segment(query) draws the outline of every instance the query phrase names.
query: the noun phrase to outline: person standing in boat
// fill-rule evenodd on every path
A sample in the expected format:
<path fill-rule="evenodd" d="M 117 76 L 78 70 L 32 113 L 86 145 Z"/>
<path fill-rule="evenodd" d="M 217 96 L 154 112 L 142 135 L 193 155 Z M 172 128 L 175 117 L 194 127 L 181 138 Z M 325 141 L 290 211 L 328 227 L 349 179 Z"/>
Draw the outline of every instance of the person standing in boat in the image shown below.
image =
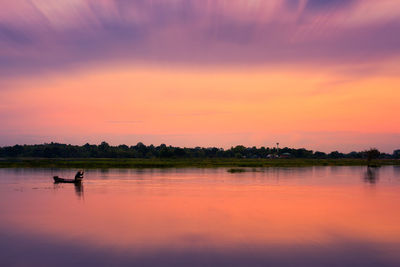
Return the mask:
<path fill-rule="evenodd" d="M 83 170 L 79 170 L 76 174 L 75 176 L 75 180 L 82 180 L 83 178 L 83 174 L 84 174 Z"/>

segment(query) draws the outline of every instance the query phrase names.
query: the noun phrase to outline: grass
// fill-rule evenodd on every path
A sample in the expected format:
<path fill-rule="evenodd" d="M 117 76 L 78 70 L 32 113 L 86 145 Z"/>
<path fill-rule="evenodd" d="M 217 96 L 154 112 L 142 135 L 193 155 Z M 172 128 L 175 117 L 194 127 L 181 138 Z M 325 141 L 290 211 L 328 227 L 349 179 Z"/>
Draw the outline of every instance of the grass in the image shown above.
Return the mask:
<path fill-rule="evenodd" d="M 236 158 L 228 159 L 109 159 L 105 158 L 101 159 L 96 158 L 82 159 L 64 159 L 24 158 L 0 158 L 0 168 L 74 168 L 89 169 L 112 168 L 185 168 L 189 167 L 200 168 L 206 168 L 227 167 L 232 168 L 230 172 L 241 172 L 243 167 L 250 167 L 254 168 L 263 167 L 296 167 L 319 166 L 365 166 L 368 164 L 366 160 L 358 159 L 234 159 Z M 372 162 L 378 166 L 389 165 L 400 165 L 400 160 L 385 160 L 376 160 Z"/>

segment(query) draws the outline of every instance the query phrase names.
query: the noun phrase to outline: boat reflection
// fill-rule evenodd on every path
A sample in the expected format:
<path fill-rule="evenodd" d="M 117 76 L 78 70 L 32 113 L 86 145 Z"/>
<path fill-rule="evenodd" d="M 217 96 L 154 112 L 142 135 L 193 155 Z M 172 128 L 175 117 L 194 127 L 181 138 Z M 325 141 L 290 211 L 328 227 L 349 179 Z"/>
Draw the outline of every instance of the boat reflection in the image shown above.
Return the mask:
<path fill-rule="evenodd" d="M 80 199 L 84 197 L 84 189 L 82 181 L 81 183 L 76 183 L 74 184 L 75 192 L 78 198 Z"/>
<path fill-rule="evenodd" d="M 78 183 L 73 183 L 74 187 L 74 189 L 75 193 L 79 200 L 84 198 L 84 187 L 82 182 Z M 55 190 L 59 190 L 60 188 L 64 188 L 65 183 L 54 182 L 54 188 Z M 72 186 L 72 184 L 66 184 L 67 187 Z"/>

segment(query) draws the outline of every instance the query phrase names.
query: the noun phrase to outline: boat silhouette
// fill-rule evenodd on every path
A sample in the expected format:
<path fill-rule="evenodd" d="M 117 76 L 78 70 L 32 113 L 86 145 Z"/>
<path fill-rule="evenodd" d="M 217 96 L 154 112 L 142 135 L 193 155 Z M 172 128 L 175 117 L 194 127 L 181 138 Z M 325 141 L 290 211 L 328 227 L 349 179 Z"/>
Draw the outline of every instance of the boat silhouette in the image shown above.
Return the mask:
<path fill-rule="evenodd" d="M 76 174 L 74 179 L 60 178 L 62 177 L 57 176 L 53 176 L 54 182 L 57 183 L 72 183 L 77 184 L 82 182 L 83 178 L 83 171 L 78 171 Z"/>

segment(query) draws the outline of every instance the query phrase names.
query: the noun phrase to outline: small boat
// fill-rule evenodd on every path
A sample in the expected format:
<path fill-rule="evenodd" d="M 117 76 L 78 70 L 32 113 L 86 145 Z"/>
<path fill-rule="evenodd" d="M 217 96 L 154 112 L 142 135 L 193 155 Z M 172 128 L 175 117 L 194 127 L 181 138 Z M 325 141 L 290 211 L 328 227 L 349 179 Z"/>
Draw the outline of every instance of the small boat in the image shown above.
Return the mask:
<path fill-rule="evenodd" d="M 54 182 L 57 183 L 72 183 L 77 184 L 82 182 L 84 172 L 82 171 L 78 171 L 75 176 L 75 179 L 71 179 L 61 178 L 57 176 L 53 176 Z"/>
<path fill-rule="evenodd" d="M 82 181 L 82 179 L 71 179 L 61 178 L 57 176 L 53 176 L 54 182 L 57 183 L 81 183 Z"/>

